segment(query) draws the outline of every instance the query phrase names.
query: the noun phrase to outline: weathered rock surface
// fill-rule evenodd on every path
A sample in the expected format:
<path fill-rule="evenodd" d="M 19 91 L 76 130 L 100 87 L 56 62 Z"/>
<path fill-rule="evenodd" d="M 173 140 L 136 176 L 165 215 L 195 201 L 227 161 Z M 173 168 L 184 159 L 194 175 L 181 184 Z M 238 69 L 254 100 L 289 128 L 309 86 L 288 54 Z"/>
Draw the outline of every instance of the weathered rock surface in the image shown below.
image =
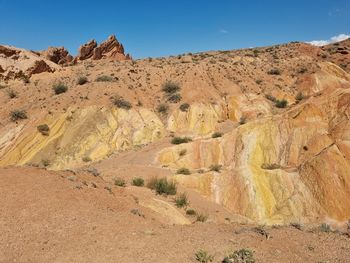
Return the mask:
<path fill-rule="evenodd" d="M 40 55 L 53 62 L 60 65 L 66 65 L 71 62 L 72 62 L 73 58 L 69 53 L 64 47 L 49 47 L 48 49 L 40 52 Z"/>
<path fill-rule="evenodd" d="M 99 45 L 98 46 L 96 41 L 92 40 L 87 43 L 83 45 L 79 48 L 79 53 L 77 57 L 78 60 L 83 60 L 90 59 L 97 60 L 101 59 L 106 58 L 117 60 L 123 60 L 130 59 L 130 55 L 125 55 L 124 52 L 124 48 L 122 44 L 118 42 L 118 41 L 114 35 L 112 35 L 106 40 Z"/>

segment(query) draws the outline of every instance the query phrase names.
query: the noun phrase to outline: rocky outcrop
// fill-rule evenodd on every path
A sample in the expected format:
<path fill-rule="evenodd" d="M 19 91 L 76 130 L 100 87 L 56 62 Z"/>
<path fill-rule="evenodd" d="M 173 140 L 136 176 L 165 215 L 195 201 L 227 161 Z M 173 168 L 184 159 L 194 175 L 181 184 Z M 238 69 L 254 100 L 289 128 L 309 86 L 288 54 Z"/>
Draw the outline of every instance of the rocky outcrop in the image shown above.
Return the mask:
<path fill-rule="evenodd" d="M 66 65 L 73 61 L 73 57 L 69 53 L 64 47 L 49 47 L 48 49 L 40 52 L 40 55 L 53 62 L 60 65 Z"/>
<path fill-rule="evenodd" d="M 40 54 L 22 49 L 6 46 L 0 46 L 0 79 L 4 80 L 19 79 L 28 79 L 31 75 L 46 72 L 53 72 L 60 68 L 57 64 L 41 56 Z"/>
<path fill-rule="evenodd" d="M 99 45 L 98 46 L 96 41 L 92 40 L 87 43 L 83 45 L 79 48 L 79 53 L 77 57 L 77 60 L 83 60 L 90 59 L 97 60 L 107 58 L 117 60 L 122 60 L 131 59 L 130 55 L 125 55 L 124 52 L 124 48 L 122 44 L 118 42 L 118 41 L 114 35 L 112 35 L 106 40 Z"/>

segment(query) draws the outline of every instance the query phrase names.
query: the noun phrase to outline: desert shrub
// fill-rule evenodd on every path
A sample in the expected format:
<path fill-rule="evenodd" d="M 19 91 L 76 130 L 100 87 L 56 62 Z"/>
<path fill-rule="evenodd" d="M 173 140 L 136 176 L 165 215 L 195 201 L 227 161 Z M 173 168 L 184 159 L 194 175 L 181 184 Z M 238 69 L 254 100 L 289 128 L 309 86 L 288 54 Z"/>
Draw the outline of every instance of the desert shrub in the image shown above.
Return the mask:
<path fill-rule="evenodd" d="M 332 231 L 330 225 L 326 223 L 322 223 L 319 228 L 321 232 L 323 232 L 328 233 Z"/>
<path fill-rule="evenodd" d="M 271 75 L 281 75 L 281 71 L 279 69 L 275 68 L 271 69 L 267 72 L 267 73 Z"/>
<path fill-rule="evenodd" d="M 275 97 L 270 94 L 266 94 L 265 97 L 267 99 L 273 102 L 276 102 L 277 100 Z"/>
<path fill-rule="evenodd" d="M 185 155 L 186 155 L 187 151 L 186 149 L 182 149 L 178 154 L 180 155 L 178 156 L 182 156 L 181 157 Z"/>
<path fill-rule="evenodd" d="M 176 197 L 174 201 L 175 201 L 176 206 L 180 208 L 185 207 L 189 205 L 189 202 L 186 194 L 184 193 L 182 193 L 182 194 Z"/>
<path fill-rule="evenodd" d="M 204 263 L 213 262 L 214 258 L 214 256 L 209 254 L 207 254 L 209 253 L 203 250 L 200 250 L 195 253 L 196 261 L 201 262 L 199 263 Z"/>
<path fill-rule="evenodd" d="M 169 102 L 176 103 L 180 102 L 182 98 L 180 94 L 176 93 L 174 94 L 169 95 L 168 99 L 167 99 Z"/>
<path fill-rule="evenodd" d="M 172 144 L 176 144 L 176 145 L 184 143 L 187 143 L 192 141 L 192 139 L 188 137 L 174 137 L 171 141 Z"/>
<path fill-rule="evenodd" d="M 78 86 L 79 85 L 83 85 L 88 82 L 88 80 L 86 76 L 80 76 L 77 81 Z"/>
<path fill-rule="evenodd" d="M 270 170 L 279 169 L 281 166 L 279 164 L 271 163 L 263 163 L 261 166 L 262 169 Z"/>
<path fill-rule="evenodd" d="M 173 94 L 179 91 L 180 90 L 180 86 L 176 83 L 172 81 L 167 81 L 163 84 L 162 89 L 162 91 L 169 95 L 169 94 Z"/>
<path fill-rule="evenodd" d="M 186 212 L 186 214 L 191 216 L 196 215 L 196 211 L 193 209 L 187 209 Z"/>
<path fill-rule="evenodd" d="M 239 124 L 242 125 L 246 123 L 246 117 L 245 116 L 241 116 L 240 119 Z"/>
<path fill-rule="evenodd" d="M 198 214 L 197 212 L 196 217 L 196 221 L 200 222 L 204 222 L 207 221 L 208 217 L 207 215 L 200 213 Z"/>
<path fill-rule="evenodd" d="M 90 157 L 86 156 L 85 155 L 82 159 L 83 162 L 91 162 L 92 160 Z"/>
<path fill-rule="evenodd" d="M 120 108 L 128 110 L 132 108 L 132 104 L 121 97 L 117 96 L 113 98 L 113 104 L 118 108 Z"/>
<path fill-rule="evenodd" d="M 50 160 L 46 159 L 43 159 L 41 162 L 44 167 L 46 167 L 50 165 Z"/>
<path fill-rule="evenodd" d="M 139 187 L 144 186 L 144 179 L 139 177 L 135 177 L 137 178 L 133 178 L 132 183 L 132 185 L 137 186 Z"/>
<path fill-rule="evenodd" d="M 121 187 L 125 187 L 126 185 L 126 183 L 124 179 L 120 178 L 115 178 L 114 181 L 114 185 Z"/>
<path fill-rule="evenodd" d="M 294 223 L 290 223 L 290 226 L 302 231 L 303 227 L 300 223 L 292 222 Z"/>
<path fill-rule="evenodd" d="M 215 138 L 222 137 L 222 133 L 220 132 L 215 132 L 212 134 L 212 138 Z"/>
<path fill-rule="evenodd" d="M 187 168 L 179 168 L 176 173 L 178 174 L 189 175 L 191 174 L 190 170 Z"/>
<path fill-rule="evenodd" d="M 258 79 L 254 82 L 256 82 L 256 84 L 260 85 L 263 81 L 260 79 Z"/>
<path fill-rule="evenodd" d="M 110 82 L 114 81 L 114 78 L 112 76 L 102 75 L 100 76 L 98 76 L 95 81 L 98 82 Z"/>
<path fill-rule="evenodd" d="M 47 136 L 49 135 L 50 128 L 49 127 L 47 124 L 42 124 L 40 125 L 39 126 L 38 124 L 37 129 L 42 135 Z"/>
<path fill-rule="evenodd" d="M 157 111 L 157 112 L 165 115 L 167 114 L 169 110 L 169 106 L 166 104 L 160 104 L 159 106 L 158 104 Z"/>
<path fill-rule="evenodd" d="M 287 106 L 288 102 L 288 101 L 284 99 L 282 100 L 276 100 L 275 105 L 277 108 L 285 108 Z"/>
<path fill-rule="evenodd" d="M 57 83 L 59 84 L 55 84 L 53 87 L 53 89 L 56 95 L 64 93 L 68 90 L 68 88 L 65 84 L 61 83 Z"/>
<path fill-rule="evenodd" d="M 17 93 L 13 90 L 11 89 L 7 91 L 8 96 L 12 99 L 17 97 Z"/>
<path fill-rule="evenodd" d="M 223 261 L 221 262 L 226 263 L 255 263 L 255 261 L 254 256 L 252 251 L 248 249 L 240 249 L 242 250 L 237 250 L 225 257 Z"/>
<path fill-rule="evenodd" d="M 156 191 L 157 194 L 174 195 L 176 194 L 177 189 L 176 185 L 173 181 L 169 181 L 165 178 L 159 178 L 161 179 L 156 178 L 152 178 L 147 185 L 147 187 L 151 189 Z"/>
<path fill-rule="evenodd" d="M 296 100 L 299 101 L 303 100 L 305 98 L 303 94 L 301 93 L 303 92 L 299 92 L 295 97 Z"/>
<path fill-rule="evenodd" d="M 222 168 L 222 165 L 216 164 L 214 165 L 212 165 L 209 167 L 210 171 L 220 172 Z"/>
<path fill-rule="evenodd" d="M 15 110 L 10 112 L 10 117 L 11 121 L 15 121 L 23 119 L 27 119 L 27 114 L 25 110 Z"/>
<path fill-rule="evenodd" d="M 180 108 L 181 111 L 186 112 L 187 112 L 190 106 L 188 103 L 184 103 L 182 104 L 181 104 L 179 108 Z"/>

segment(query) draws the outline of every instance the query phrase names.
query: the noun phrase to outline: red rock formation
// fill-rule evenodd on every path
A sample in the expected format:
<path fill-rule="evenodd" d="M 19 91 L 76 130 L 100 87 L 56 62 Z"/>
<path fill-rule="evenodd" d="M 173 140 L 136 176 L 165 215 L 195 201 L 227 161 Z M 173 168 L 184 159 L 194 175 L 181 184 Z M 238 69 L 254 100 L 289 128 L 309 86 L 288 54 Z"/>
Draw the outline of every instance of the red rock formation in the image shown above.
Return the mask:
<path fill-rule="evenodd" d="M 47 50 L 40 52 L 40 55 L 53 62 L 60 65 L 65 65 L 69 63 L 74 59 L 64 47 L 49 47 Z"/>
<path fill-rule="evenodd" d="M 105 59 L 103 58 L 108 58 L 116 60 L 122 60 L 131 59 L 130 55 L 125 55 L 124 52 L 124 48 L 122 44 L 118 42 L 118 41 L 114 35 L 111 35 L 107 40 L 98 45 L 97 44 L 95 40 L 92 40 L 87 43 L 83 45 L 79 48 L 79 55 L 77 56 L 77 60 L 85 60 L 90 58 L 94 60 Z"/>
<path fill-rule="evenodd" d="M 54 72 L 55 70 L 50 67 L 44 60 L 38 60 L 37 62 L 36 60 L 34 66 L 28 69 L 27 71 L 27 75 L 32 76 L 30 75 L 37 74 L 44 72 Z"/>

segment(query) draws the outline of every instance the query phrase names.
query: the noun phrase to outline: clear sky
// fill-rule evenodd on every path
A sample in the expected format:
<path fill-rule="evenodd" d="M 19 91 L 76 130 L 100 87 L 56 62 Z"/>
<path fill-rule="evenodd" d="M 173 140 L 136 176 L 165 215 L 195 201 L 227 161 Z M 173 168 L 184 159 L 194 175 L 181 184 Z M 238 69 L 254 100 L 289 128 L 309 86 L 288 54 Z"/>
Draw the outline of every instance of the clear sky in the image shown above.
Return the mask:
<path fill-rule="evenodd" d="M 292 41 L 301 41 L 324 40 L 340 34 L 350 34 L 350 0 L 230 0 L 126 0 L 122 1 L 100 0 L 0 0 L 0 43 L 35 50 L 45 49 L 49 46 L 65 46 L 72 54 L 76 54 L 79 46 L 91 39 L 95 39 L 99 42 L 105 39 L 111 34 L 115 34 L 127 51 L 135 58 L 163 56 L 188 52 L 194 52 L 212 50 L 224 50 L 267 45 Z"/>

